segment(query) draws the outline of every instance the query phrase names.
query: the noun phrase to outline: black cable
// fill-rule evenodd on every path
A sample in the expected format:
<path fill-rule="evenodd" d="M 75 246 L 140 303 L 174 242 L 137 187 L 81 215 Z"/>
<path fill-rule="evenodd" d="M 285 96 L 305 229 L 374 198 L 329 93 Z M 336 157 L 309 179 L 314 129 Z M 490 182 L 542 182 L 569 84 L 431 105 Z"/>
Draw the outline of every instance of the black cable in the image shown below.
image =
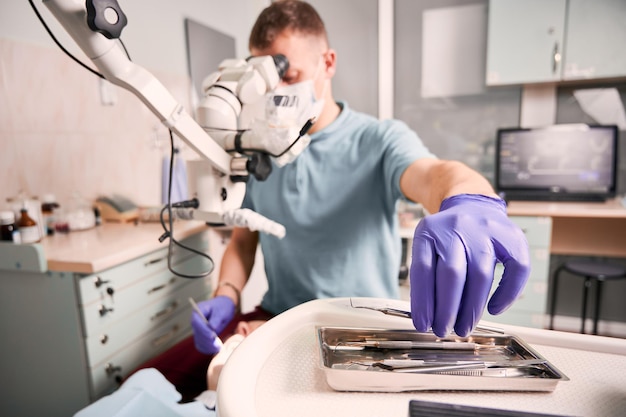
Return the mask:
<path fill-rule="evenodd" d="M 117 38 L 118 41 L 122 47 L 129 61 L 132 61 L 132 59 L 131 59 L 127 49 L 121 38 Z"/>
<path fill-rule="evenodd" d="M 28 0 L 35 13 L 49 35 L 59 48 L 73 60 L 86 69 L 100 78 L 105 79 L 105 78 L 102 74 L 88 66 L 81 61 L 64 48 L 62 44 L 59 42 L 50 29 L 43 18 L 34 4 L 33 0 Z"/>
<path fill-rule="evenodd" d="M 267 151 L 263 149 L 252 148 L 224 149 L 228 152 L 259 152 L 267 154 L 275 158 L 279 158 L 291 150 L 295 145 L 308 131 L 314 123 L 314 119 L 309 119 L 302 128 L 299 133 L 298 137 L 291 142 L 282 152 L 278 154 L 274 154 Z M 210 128 L 211 130 L 218 131 L 229 131 L 239 133 L 243 133 L 247 130 L 234 130 L 228 129 Z"/>
<path fill-rule="evenodd" d="M 214 263 L 211 257 L 207 254 L 182 244 L 173 237 L 173 217 L 171 199 L 174 156 L 175 152 L 174 147 L 174 140 L 172 131 L 170 129 L 171 153 L 169 172 L 168 199 L 168 203 L 161 211 L 161 224 L 165 232 L 159 239 L 161 242 L 168 238 L 170 239 L 168 247 L 168 269 L 175 275 L 185 278 L 202 278 L 207 276 L 214 270 Z M 176 245 L 186 250 L 209 259 L 210 266 L 208 271 L 198 274 L 183 274 L 178 272 L 173 269 L 172 264 L 173 245 Z M 34 4 L 33 0 L 28 0 L 31 6 L 43 26 L 52 39 L 61 50 L 73 60 L 86 69 L 95 75 L 103 79 L 107 79 L 103 75 L 85 64 L 74 56 L 59 42 L 50 29 Z M 169 231 L 162 217 L 166 208 L 168 210 L 169 222 Z M 129 61 L 131 61 L 128 51 L 122 40 L 118 39 Z M 196 202 L 191 202 L 192 205 L 197 203 L 197 199 Z"/>
<path fill-rule="evenodd" d="M 210 255 L 185 245 L 174 238 L 173 233 L 173 213 L 172 209 L 173 205 L 171 200 L 174 160 L 175 154 L 174 139 L 172 131 L 169 130 L 171 148 L 170 149 L 170 154 L 169 175 L 167 204 L 162 209 L 160 215 L 161 224 L 164 230 L 164 234 L 158 239 L 162 241 L 169 238 L 168 253 L 168 269 L 175 275 L 184 278 L 194 279 L 207 277 L 214 269 L 214 262 Z M 184 274 L 173 269 L 172 261 L 173 249 L 174 245 L 201 256 L 209 260 L 210 264 L 209 269 L 204 272 L 196 274 Z M 169 230 L 166 225 L 163 217 L 166 209 L 168 213 L 168 220 Z"/>
<path fill-rule="evenodd" d="M 59 48 L 67 55 L 73 60 L 83 67 L 97 76 L 101 78 L 106 79 L 102 74 L 88 66 L 73 55 L 61 44 L 52 32 L 34 4 L 33 0 L 29 0 L 30 4 L 38 18 L 49 35 Z M 121 38 L 117 39 L 125 53 L 125 54 L 129 61 L 133 61 L 132 60 L 126 47 Z"/>

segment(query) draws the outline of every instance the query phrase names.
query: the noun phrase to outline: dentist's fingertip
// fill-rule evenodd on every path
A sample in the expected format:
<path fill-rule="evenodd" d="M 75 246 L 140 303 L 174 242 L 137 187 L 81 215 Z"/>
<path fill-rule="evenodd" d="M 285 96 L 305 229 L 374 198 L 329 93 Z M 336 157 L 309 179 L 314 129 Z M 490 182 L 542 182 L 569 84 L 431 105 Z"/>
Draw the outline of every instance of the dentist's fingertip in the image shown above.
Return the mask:
<path fill-rule="evenodd" d="M 413 320 L 413 324 L 417 332 L 423 333 L 428 332 L 431 326 L 430 323 L 426 323 L 421 320 L 418 320 L 417 318 Z"/>
<path fill-rule="evenodd" d="M 455 328 L 455 331 L 456 335 L 461 337 L 465 337 L 469 335 L 471 331 L 471 329 L 463 328 L 458 328 L 460 329 Z"/>
<path fill-rule="evenodd" d="M 453 330 L 452 326 L 444 326 L 442 327 L 433 325 L 432 330 L 434 334 L 441 338 L 447 337 L 452 331 Z"/>

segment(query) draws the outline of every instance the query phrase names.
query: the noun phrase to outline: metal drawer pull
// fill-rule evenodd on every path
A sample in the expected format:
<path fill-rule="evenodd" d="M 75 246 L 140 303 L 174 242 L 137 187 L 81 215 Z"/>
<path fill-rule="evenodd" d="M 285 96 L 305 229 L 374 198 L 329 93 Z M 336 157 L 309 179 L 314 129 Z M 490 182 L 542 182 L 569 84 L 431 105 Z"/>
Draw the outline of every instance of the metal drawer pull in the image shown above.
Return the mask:
<path fill-rule="evenodd" d="M 112 312 L 113 312 L 113 308 L 109 308 L 101 304 L 98 310 L 98 311 L 101 317 L 105 316 L 107 313 Z"/>
<path fill-rule="evenodd" d="M 162 285 L 151 288 L 147 293 L 150 294 L 154 292 L 158 291 L 164 288 L 167 284 L 162 284 Z"/>
<path fill-rule="evenodd" d="M 175 311 L 178 306 L 178 302 L 177 301 L 173 301 L 168 307 L 158 312 L 150 318 L 152 319 L 150 320 L 154 320 L 162 318 L 170 315 Z"/>
<path fill-rule="evenodd" d="M 175 276 L 174 278 L 173 276 L 168 282 L 168 283 L 157 286 L 150 289 L 147 293 L 150 294 L 158 291 L 164 288 L 168 285 L 173 284 L 176 280 Z"/>
<path fill-rule="evenodd" d="M 162 258 L 156 258 L 148 261 L 144 263 L 144 267 L 145 265 L 146 267 L 150 265 L 158 263 L 166 259 L 165 257 L 160 257 Z"/>
<path fill-rule="evenodd" d="M 558 64 L 560 63 L 561 59 L 561 55 L 559 52 L 559 46 L 558 42 L 554 44 L 553 57 L 553 62 L 552 69 L 553 73 L 556 73 L 558 68 Z"/>
<path fill-rule="evenodd" d="M 94 278 L 94 284 L 96 288 L 98 288 L 104 284 L 111 282 L 108 280 L 104 280 L 99 276 L 98 276 Z"/>
<path fill-rule="evenodd" d="M 121 372 L 122 370 L 121 366 L 116 366 L 109 362 L 105 366 L 105 371 L 108 376 L 110 376 L 115 373 L 117 372 Z"/>
<path fill-rule="evenodd" d="M 179 325 L 174 325 L 170 331 L 163 335 L 158 337 L 152 341 L 152 346 L 157 347 L 169 341 L 179 330 Z"/>
<path fill-rule="evenodd" d="M 107 343 L 109 338 L 108 335 L 104 334 L 100 336 L 100 340 L 101 344 L 105 344 Z"/>

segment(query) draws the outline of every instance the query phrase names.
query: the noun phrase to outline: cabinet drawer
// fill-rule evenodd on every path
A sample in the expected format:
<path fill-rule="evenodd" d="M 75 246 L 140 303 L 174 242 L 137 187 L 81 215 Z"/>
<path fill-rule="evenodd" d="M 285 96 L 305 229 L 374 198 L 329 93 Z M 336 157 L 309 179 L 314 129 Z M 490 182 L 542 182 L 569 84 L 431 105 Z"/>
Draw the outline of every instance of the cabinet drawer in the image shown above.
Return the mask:
<path fill-rule="evenodd" d="M 79 278 L 79 303 L 85 305 L 98 300 L 106 299 L 109 295 L 107 291 L 109 287 L 116 291 L 148 276 L 167 268 L 168 260 L 168 248 L 164 247 L 139 258 L 101 272 Z M 208 245 L 208 239 L 202 234 L 198 234 L 183 240 L 182 243 L 195 249 L 206 252 Z M 172 252 L 172 264 L 175 265 L 186 259 L 196 255 L 175 245 L 174 244 Z"/>
<path fill-rule="evenodd" d="M 107 289 L 112 288 L 118 290 L 133 283 L 135 281 L 157 272 L 167 267 L 167 249 L 162 249 L 141 257 L 129 262 L 89 276 L 81 277 L 78 284 L 79 290 L 80 304 L 85 305 L 108 297 Z"/>
<path fill-rule="evenodd" d="M 529 279 L 529 284 L 531 280 L 532 281 L 548 282 L 549 278 L 549 268 L 550 256 L 548 248 L 534 248 L 530 247 L 531 261 L 531 271 Z"/>
<path fill-rule="evenodd" d="M 113 356 L 96 366 L 90 368 L 90 377 L 92 400 L 96 400 L 102 396 L 110 393 L 119 386 L 119 382 L 143 363 L 166 350 L 178 342 L 191 334 L 191 327 L 189 321 L 189 315 L 181 312 L 157 328 L 138 339 Z"/>
<path fill-rule="evenodd" d="M 190 281 L 174 275 L 168 270 L 161 269 L 160 272 L 137 281 L 132 285 L 124 287 L 119 290 L 115 289 L 112 295 L 108 294 L 101 299 L 83 306 L 83 322 L 85 335 L 89 337 L 98 334 L 107 327 L 125 318 L 129 315 L 156 300 L 166 297 L 171 297 L 179 287 Z M 208 270 L 208 261 L 204 257 L 194 256 L 175 266 L 176 271 L 186 274 L 196 273 Z"/>
<path fill-rule="evenodd" d="M 520 227 L 525 234 L 530 247 L 549 247 L 551 240 L 552 221 L 550 217 L 524 216 L 510 216 L 511 221 Z"/>
<path fill-rule="evenodd" d="M 546 311 L 548 287 L 548 282 L 530 281 L 526 286 L 524 291 L 510 308 L 510 310 L 519 310 L 543 313 Z"/>
<path fill-rule="evenodd" d="M 188 282 L 169 297 L 163 298 L 134 313 L 117 323 L 107 327 L 100 332 L 87 337 L 86 342 L 87 354 L 89 365 L 93 367 L 122 349 L 136 339 L 158 327 L 173 317 L 182 314 L 189 320 L 191 316 L 191 308 L 187 298 L 192 297 L 197 300 L 204 300 L 209 296 L 210 290 L 202 278 Z"/>

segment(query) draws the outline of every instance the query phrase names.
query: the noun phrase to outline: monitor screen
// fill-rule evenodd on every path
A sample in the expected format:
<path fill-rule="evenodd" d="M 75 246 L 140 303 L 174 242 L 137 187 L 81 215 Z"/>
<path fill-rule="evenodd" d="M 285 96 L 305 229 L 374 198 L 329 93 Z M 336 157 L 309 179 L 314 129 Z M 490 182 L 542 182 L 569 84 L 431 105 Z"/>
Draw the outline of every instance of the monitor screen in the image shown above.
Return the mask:
<path fill-rule="evenodd" d="M 617 159 L 618 131 L 617 126 L 577 125 L 557 125 L 548 128 L 536 129 L 511 128 L 498 130 L 496 140 L 496 189 L 505 199 L 532 200 L 601 200 L 615 196 L 617 172 Z"/>

